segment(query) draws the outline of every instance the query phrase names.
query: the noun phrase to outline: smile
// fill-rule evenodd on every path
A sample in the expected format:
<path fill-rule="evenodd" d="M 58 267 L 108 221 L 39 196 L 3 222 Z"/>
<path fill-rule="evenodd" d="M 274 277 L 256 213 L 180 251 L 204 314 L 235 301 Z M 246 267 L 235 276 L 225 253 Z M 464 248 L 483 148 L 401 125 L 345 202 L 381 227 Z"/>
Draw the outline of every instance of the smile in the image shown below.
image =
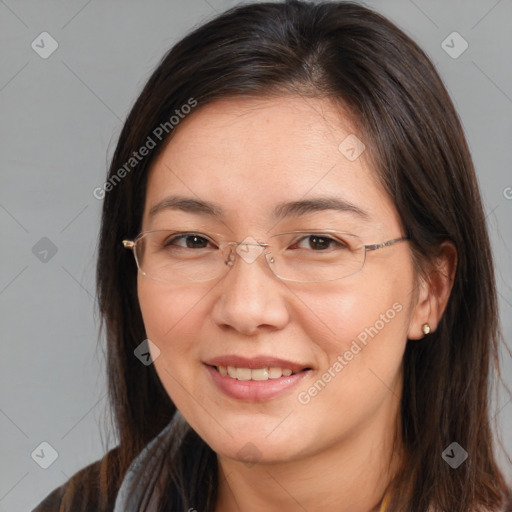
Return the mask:
<path fill-rule="evenodd" d="M 205 364 L 204 366 L 208 373 L 214 387 L 224 395 L 233 399 L 250 402 L 262 402 L 285 395 L 295 387 L 301 381 L 312 373 L 311 368 L 291 370 L 290 368 L 273 367 L 254 368 L 227 366 L 222 365 L 212 366 Z"/>

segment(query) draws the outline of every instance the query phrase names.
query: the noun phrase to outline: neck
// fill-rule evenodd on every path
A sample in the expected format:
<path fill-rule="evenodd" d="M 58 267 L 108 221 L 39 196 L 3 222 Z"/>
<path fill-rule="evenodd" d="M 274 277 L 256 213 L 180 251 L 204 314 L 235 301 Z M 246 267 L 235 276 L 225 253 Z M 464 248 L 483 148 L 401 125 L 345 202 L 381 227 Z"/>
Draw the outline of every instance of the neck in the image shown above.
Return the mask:
<path fill-rule="evenodd" d="M 290 511 L 335 510 L 339 512 L 369 512 L 378 511 L 387 486 L 398 468 L 402 457 L 394 450 L 393 439 L 396 429 L 395 415 L 388 414 L 388 428 L 382 428 L 382 418 L 375 418 L 376 424 L 372 423 L 360 429 L 350 437 L 313 455 L 280 463 L 266 463 L 262 462 L 252 465 L 236 460 L 218 456 L 219 479 L 219 488 L 216 512 L 261 512 L 271 510 Z"/>

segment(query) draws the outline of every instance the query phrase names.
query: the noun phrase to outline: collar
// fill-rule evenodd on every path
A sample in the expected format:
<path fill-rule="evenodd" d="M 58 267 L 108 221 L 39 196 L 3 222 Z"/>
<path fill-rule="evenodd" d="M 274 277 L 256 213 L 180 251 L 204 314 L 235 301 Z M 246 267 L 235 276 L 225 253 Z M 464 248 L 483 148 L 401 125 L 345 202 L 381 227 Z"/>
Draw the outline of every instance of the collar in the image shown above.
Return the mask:
<path fill-rule="evenodd" d="M 185 422 L 181 413 L 177 410 L 169 424 L 154 438 L 149 442 L 131 464 L 124 477 L 118 492 L 113 512 L 138 512 L 137 504 L 149 484 L 153 483 L 156 477 L 155 472 L 155 468 L 160 458 L 169 447 L 169 441 L 177 435 L 181 435 L 176 446 L 180 445 L 184 431 L 177 428 Z M 145 469 L 145 474 L 140 483 L 136 489 L 131 501 L 128 500 L 128 493 L 132 486 L 135 477 L 140 473 L 141 469 Z M 150 496 L 150 503 L 148 511 L 156 510 L 156 502 L 158 495 Z M 150 457 L 152 450 L 157 444 L 159 445 L 154 456 Z"/>

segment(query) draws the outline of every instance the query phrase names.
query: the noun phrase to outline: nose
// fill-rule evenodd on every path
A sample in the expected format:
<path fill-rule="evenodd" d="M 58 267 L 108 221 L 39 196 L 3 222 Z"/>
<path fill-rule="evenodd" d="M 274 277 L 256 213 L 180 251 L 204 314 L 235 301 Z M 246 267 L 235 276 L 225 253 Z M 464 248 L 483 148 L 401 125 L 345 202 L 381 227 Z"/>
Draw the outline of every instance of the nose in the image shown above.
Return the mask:
<path fill-rule="evenodd" d="M 216 324 L 224 329 L 232 329 L 244 335 L 254 335 L 264 329 L 271 330 L 281 329 L 289 322 L 289 312 L 286 297 L 287 289 L 279 279 L 272 273 L 265 260 L 264 247 L 257 249 L 255 245 L 243 247 L 243 244 L 233 249 L 230 259 L 231 270 L 224 276 L 216 288 L 218 294 L 212 310 L 212 319 Z"/>

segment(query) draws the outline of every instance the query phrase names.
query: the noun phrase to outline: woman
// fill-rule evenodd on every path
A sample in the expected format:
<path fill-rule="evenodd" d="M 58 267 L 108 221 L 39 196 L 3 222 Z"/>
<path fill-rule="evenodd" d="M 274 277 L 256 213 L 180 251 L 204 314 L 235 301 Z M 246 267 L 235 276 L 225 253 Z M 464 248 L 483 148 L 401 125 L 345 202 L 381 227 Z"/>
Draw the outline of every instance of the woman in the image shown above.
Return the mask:
<path fill-rule="evenodd" d="M 291 511 L 299 510 L 376 511 L 509 511 L 511 497 L 494 457 L 487 399 L 500 340 L 491 250 L 474 169 L 458 116 L 435 69 L 420 48 L 385 18 L 357 4 L 289 2 L 239 6 L 198 28 L 173 47 L 150 78 L 124 125 L 102 194 L 104 202 L 97 275 L 99 303 L 108 342 L 109 391 L 120 445 L 74 476 L 34 510 Z"/>

